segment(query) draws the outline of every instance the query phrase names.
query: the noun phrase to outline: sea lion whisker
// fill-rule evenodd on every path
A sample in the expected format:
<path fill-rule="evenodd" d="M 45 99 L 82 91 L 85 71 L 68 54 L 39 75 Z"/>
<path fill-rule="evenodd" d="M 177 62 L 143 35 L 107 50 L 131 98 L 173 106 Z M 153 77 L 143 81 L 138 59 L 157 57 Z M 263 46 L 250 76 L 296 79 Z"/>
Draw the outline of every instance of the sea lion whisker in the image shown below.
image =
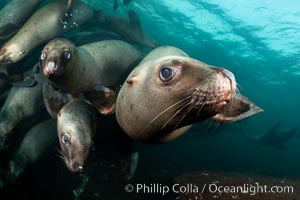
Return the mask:
<path fill-rule="evenodd" d="M 192 105 L 184 112 L 182 117 L 179 120 L 176 125 L 174 129 L 176 129 L 178 126 L 187 115 L 193 108 L 195 108 L 196 105 L 200 103 L 201 104 L 201 106 L 198 110 L 196 116 L 197 117 L 198 117 L 205 104 L 204 103 L 207 98 L 206 94 L 205 96 L 204 94 L 203 98 L 199 98 L 199 97 L 198 95 L 197 99 L 201 99 L 201 101 L 200 102 L 198 101 L 194 101 Z"/>
<path fill-rule="evenodd" d="M 187 110 L 179 120 L 175 126 L 174 130 L 177 129 L 178 126 L 187 115 L 194 107 L 195 109 L 195 107 L 198 102 L 195 101 L 190 107 L 188 110 L 187 108 Z M 201 108 L 203 107 L 202 105 Z"/>
<path fill-rule="evenodd" d="M 236 83 L 237 85 L 236 89 L 237 91 L 239 87 L 240 88 L 242 89 L 242 86 L 238 83 Z"/>
<path fill-rule="evenodd" d="M 65 162 L 65 158 L 61 155 L 56 155 L 64 162 Z"/>
<path fill-rule="evenodd" d="M 162 127 L 161 130 L 163 130 L 168 123 L 178 114 L 184 109 L 192 104 L 191 103 L 190 101 L 188 104 L 183 104 L 183 107 L 176 111 L 166 122 Z"/>
<path fill-rule="evenodd" d="M 241 95 L 240 91 L 238 90 L 240 89 L 237 89 L 235 90 L 233 96 L 234 94 L 234 98 L 232 98 L 232 99 L 229 103 L 229 107 L 228 105 L 225 109 L 228 111 L 230 111 L 237 100 Z"/>
<path fill-rule="evenodd" d="M 67 162 L 68 160 L 67 156 L 59 149 L 57 147 L 57 149 L 60 154 L 59 156 L 58 154 L 59 157 L 63 159 L 64 162 Z"/>
<path fill-rule="evenodd" d="M 170 109 L 179 104 L 180 104 L 179 106 L 180 106 L 182 105 L 179 103 L 183 103 L 182 104 L 186 102 L 185 101 L 192 97 L 192 95 L 190 95 L 186 97 L 173 104 L 164 110 L 159 114 L 151 120 L 145 128 L 145 129 L 149 127 L 153 122 L 166 112 Z"/>
<path fill-rule="evenodd" d="M 197 117 L 199 117 L 200 113 L 202 110 L 205 104 L 203 103 L 205 99 L 205 97 L 201 105 L 201 106 L 198 110 L 196 116 Z"/>
<path fill-rule="evenodd" d="M 237 98 L 233 98 L 229 104 L 229 106 L 225 109 L 228 111 L 230 111 L 235 103 L 236 99 Z"/>
<path fill-rule="evenodd" d="M 220 123 L 216 121 L 210 120 L 210 122 L 207 128 L 208 129 L 210 133 L 214 132 L 218 127 Z"/>

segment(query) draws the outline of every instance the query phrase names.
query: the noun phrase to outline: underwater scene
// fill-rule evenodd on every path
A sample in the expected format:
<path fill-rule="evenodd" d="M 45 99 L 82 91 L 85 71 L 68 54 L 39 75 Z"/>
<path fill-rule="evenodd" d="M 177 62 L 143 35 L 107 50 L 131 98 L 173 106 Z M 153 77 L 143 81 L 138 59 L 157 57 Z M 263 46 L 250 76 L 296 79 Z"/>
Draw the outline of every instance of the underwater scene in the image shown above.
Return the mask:
<path fill-rule="evenodd" d="M 51 200 L 154 199 L 195 200 L 233 199 L 248 200 L 300 200 L 300 123 L 299 118 L 300 86 L 300 0 L 251 0 L 238 1 L 222 0 L 0 0 L 0 199 L 34 200 L 39 199 Z"/>

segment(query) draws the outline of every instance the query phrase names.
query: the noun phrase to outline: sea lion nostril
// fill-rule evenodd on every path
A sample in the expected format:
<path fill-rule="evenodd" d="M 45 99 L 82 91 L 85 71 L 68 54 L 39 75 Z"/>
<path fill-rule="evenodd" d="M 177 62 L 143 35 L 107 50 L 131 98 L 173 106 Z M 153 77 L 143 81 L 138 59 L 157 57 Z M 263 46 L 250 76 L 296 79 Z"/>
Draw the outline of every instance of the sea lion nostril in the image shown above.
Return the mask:
<path fill-rule="evenodd" d="M 228 70 L 224 69 L 223 68 L 222 72 L 225 76 L 229 78 L 231 83 L 231 90 L 234 91 L 235 91 L 236 87 L 236 82 L 234 74 Z"/>
<path fill-rule="evenodd" d="M 55 62 L 51 61 L 49 63 L 48 61 L 47 68 L 52 69 L 54 69 L 56 65 Z"/>
<path fill-rule="evenodd" d="M 83 170 L 83 166 L 78 163 L 74 163 L 73 166 L 74 171 L 78 172 L 82 172 Z"/>

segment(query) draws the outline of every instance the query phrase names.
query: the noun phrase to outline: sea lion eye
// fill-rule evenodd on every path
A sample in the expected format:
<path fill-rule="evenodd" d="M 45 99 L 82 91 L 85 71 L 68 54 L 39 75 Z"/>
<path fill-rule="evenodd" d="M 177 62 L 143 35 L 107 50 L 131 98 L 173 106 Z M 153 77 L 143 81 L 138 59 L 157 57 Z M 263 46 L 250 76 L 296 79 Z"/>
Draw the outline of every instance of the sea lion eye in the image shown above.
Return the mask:
<path fill-rule="evenodd" d="M 174 74 L 174 70 L 172 68 L 168 67 L 163 67 L 160 71 L 160 79 L 165 82 L 171 80 L 173 78 Z"/>
<path fill-rule="evenodd" d="M 12 63 L 12 59 L 9 55 L 9 57 L 7 57 L 7 63 L 10 64 Z"/>
<path fill-rule="evenodd" d="M 66 51 L 64 52 L 64 56 L 66 59 L 70 59 L 71 55 L 72 54 L 68 51 Z"/>
<path fill-rule="evenodd" d="M 63 144 L 65 144 L 70 143 L 71 139 L 71 136 L 68 134 L 63 134 L 61 139 Z"/>
<path fill-rule="evenodd" d="M 42 52 L 40 59 L 43 60 L 46 58 L 46 53 L 44 52 Z"/>

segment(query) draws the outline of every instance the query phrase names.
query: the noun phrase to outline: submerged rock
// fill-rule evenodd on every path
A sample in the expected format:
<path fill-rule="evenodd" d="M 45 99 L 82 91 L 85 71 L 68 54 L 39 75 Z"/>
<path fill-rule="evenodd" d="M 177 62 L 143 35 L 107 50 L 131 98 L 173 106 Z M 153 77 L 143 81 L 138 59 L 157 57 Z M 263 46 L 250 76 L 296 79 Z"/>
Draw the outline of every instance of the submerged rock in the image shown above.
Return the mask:
<path fill-rule="evenodd" d="M 293 200 L 300 199 L 300 181 L 282 178 L 279 178 L 261 175 L 228 173 L 220 172 L 205 172 L 207 171 L 190 174 L 182 175 L 175 178 L 176 191 L 178 191 L 178 199 L 183 200 L 210 199 L 233 200 L 231 199 L 252 200 L 264 200 L 268 199 L 277 200 Z"/>

